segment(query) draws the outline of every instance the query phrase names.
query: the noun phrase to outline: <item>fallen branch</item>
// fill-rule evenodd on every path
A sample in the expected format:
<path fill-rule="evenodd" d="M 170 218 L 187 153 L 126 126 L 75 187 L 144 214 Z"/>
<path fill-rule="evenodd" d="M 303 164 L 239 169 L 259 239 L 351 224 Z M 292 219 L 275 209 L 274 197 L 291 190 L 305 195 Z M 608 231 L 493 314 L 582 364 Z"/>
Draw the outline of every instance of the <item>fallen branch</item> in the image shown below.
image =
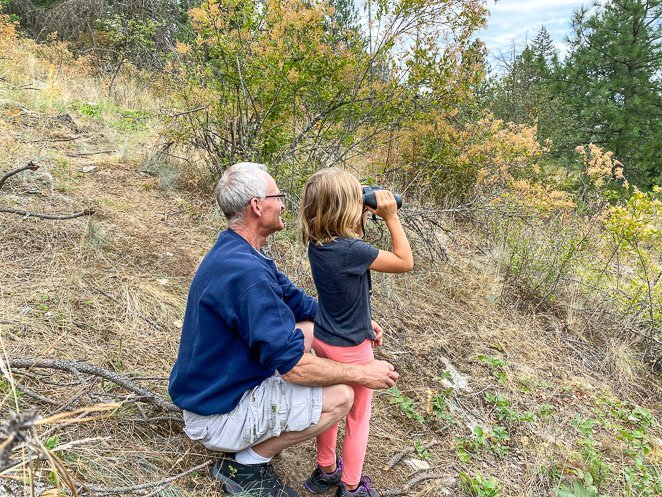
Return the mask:
<path fill-rule="evenodd" d="M 179 408 L 170 402 L 164 399 L 155 393 L 141 387 L 130 380 L 126 377 L 101 367 L 75 361 L 70 361 L 46 359 L 35 359 L 20 357 L 6 359 L 8 366 L 13 369 L 38 368 L 44 368 L 55 369 L 69 372 L 84 373 L 103 378 L 116 384 L 134 393 L 142 398 L 144 402 L 158 406 L 170 412 L 182 412 Z"/>
<path fill-rule="evenodd" d="M 18 385 L 17 390 L 23 393 L 28 396 L 48 405 L 55 405 L 58 403 L 53 400 L 49 398 L 35 392 L 23 385 Z"/>
<path fill-rule="evenodd" d="M 24 218 L 32 217 L 51 220 L 65 220 L 72 219 L 84 216 L 89 216 L 95 213 L 94 209 L 89 208 L 79 212 L 71 214 L 52 214 L 32 212 L 26 210 L 0 207 L 0 213 L 7 213 L 20 215 L 26 217 Z"/>
<path fill-rule="evenodd" d="M 8 178 L 21 172 L 25 170 L 37 170 L 40 166 L 36 164 L 32 160 L 26 165 L 10 171 L 0 178 L 0 191 Z"/>
<path fill-rule="evenodd" d="M 105 150 L 103 151 L 92 152 L 84 153 L 80 153 L 64 154 L 68 157 L 81 157 L 105 154 L 115 153 L 117 151 L 115 150 Z"/>
<path fill-rule="evenodd" d="M 387 471 L 391 469 L 401 461 L 405 456 L 414 452 L 417 450 L 414 446 L 411 446 L 406 448 L 400 452 L 393 455 L 387 464 L 384 469 Z M 441 442 L 438 440 L 433 440 L 423 446 L 423 449 L 429 449 L 439 444 Z M 441 432 L 445 431 L 449 426 L 445 426 L 439 431 Z"/>
<path fill-rule="evenodd" d="M 35 140 L 31 141 L 30 143 L 54 142 L 67 142 L 77 140 L 79 139 L 88 137 L 88 135 L 82 135 L 80 136 L 71 137 L 63 138 L 50 138 Z"/>
<path fill-rule="evenodd" d="M 212 464 L 211 460 L 189 469 L 176 475 L 159 481 L 131 486 L 111 488 L 105 488 L 84 484 L 80 484 L 79 492 L 88 491 L 92 493 L 100 495 L 121 494 L 127 493 L 138 494 L 142 491 L 166 486 L 170 483 L 178 479 L 188 475 Z M 144 493 L 139 494 L 144 496 Z"/>
<path fill-rule="evenodd" d="M 454 479 L 447 474 L 436 472 L 427 472 L 416 475 L 400 488 L 389 489 L 380 494 L 384 497 L 391 497 L 408 494 L 415 486 L 424 481 L 447 478 L 449 486 Z"/>
<path fill-rule="evenodd" d="M 182 116 L 187 115 L 203 110 L 207 109 L 207 106 L 201 106 L 190 110 L 172 114 L 165 114 L 164 117 L 170 118 L 174 118 Z"/>

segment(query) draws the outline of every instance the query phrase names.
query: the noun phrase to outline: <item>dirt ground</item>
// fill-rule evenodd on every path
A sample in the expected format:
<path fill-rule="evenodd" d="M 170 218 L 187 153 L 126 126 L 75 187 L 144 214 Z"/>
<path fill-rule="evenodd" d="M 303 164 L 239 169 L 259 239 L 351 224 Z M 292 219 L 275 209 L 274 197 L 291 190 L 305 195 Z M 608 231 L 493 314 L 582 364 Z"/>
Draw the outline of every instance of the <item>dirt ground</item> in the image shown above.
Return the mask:
<path fill-rule="evenodd" d="M 619 373 L 611 356 L 597 348 L 569 326 L 564 316 L 531 312 L 503 298 L 501 274 L 469 227 L 450 218 L 444 220 L 450 232 L 464 235 L 444 241 L 448 260 L 429 260 L 422 240 L 414 239 L 417 267 L 411 275 L 375 275 L 374 316 L 385 328 L 385 343 L 376 355 L 393 363 L 402 376 L 398 384 L 401 396 L 384 391 L 376 392 L 366 470 L 385 495 L 441 496 L 461 494 L 460 473 L 495 476 L 500 482 L 502 495 L 553 495 L 549 467 L 581 468 L 573 419 L 594 416 L 596 403 L 616 399 L 645 407 L 660 417 L 660 378 L 639 375 L 634 383 Z M 157 176 L 140 171 L 150 151 L 137 149 L 125 155 L 113 141 L 91 129 L 80 139 L 60 142 L 72 132 L 37 115 L 5 107 L 5 138 L 41 167 L 9 178 L 0 192 L 0 206 L 37 212 L 70 213 L 93 207 L 94 215 L 55 221 L 0 212 L 0 340 L 4 358 L 55 359 L 91 364 L 119 374 L 167 399 L 167 377 L 176 356 L 188 285 L 199 262 L 225 225 L 210 196 L 188 188 L 162 189 Z M 1 418 L 33 408 L 44 417 L 62 412 L 70 415 L 33 429 L 32 444 L 13 456 L 36 459 L 2 475 L 47 485 L 68 478 L 105 488 L 129 487 L 165 479 L 216 457 L 187 439 L 178 416 L 142 400 L 136 394 L 93 375 L 44 368 L 8 369 L 3 363 Z M 466 462 L 457 457 L 458 437 L 470 437 L 475 426 L 499 425 L 497 408 L 486 400 L 486 393 L 502 393 L 515 411 L 539 413 L 534 423 L 506 422 L 510 434 L 507 455 L 482 450 Z M 295 226 L 273 237 L 265 249 L 296 284 L 314 292 Z M 313 441 L 283 452 L 274 463 L 285 479 L 304 494 L 302 482 L 315 465 Z M 203 468 L 152 490 L 163 496 L 205 496 L 221 494 Z M 71 423 L 79 408 L 103 402 L 122 402 L 111 414 L 81 423 Z M 604 456 L 622 454 L 622 446 L 602 431 Z M 660 431 L 653 431 L 650 458 L 660 464 Z M 37 440 L 57 456 L 59 463 L 45 461 Z M 20 159 L 0 167 L 0 176 L 12 167 L 26 163 Z M 404 450 L 409 452 L 391 468 L 388 461 Z M 140 495 L 136 489 L 115 494 Z M 34 130 L 26 140 L 25 127 Z M 554 414 L 541 416 L 543 407 Z M 434 404 L 441 395 L 441 408 Z"/>

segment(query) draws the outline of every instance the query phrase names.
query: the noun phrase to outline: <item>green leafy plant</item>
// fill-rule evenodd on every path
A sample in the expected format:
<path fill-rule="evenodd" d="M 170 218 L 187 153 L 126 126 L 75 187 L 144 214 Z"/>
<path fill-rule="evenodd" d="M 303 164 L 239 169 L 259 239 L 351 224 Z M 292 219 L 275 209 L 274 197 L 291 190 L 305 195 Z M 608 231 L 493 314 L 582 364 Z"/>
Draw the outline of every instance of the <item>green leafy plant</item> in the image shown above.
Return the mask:
<path fill-rule="evenodd" d="M 625 468 L 622 476 L 625 486 L 626 496 L 631 497 L 652 497 L 662 495 L 662 475 L 660 475 L 654 466 L 645 464 L 643 457 L 639 456 L 635 458 L 634 465 Z"/>
<path fill-rule="evenodd" d="M 431 459 L 432 455 L 427 448 L 426 449 L 423 443 L 420 439 L 416 439 L 414 442 L 414 448 L 417 456 L 423 459 L 427 460 Z"/>
<path fill-rule="evenodd" d="M 44 445 L 47 449 L 52 451 L 53 450 L 59 445 L 60 440 L 59 436 L 55 435 L 48 438 Z"/>
<path fill-rule="evenodd" d="M 510 440 L 510 436 L 506 428 L 502 426 L 495 426 L 489 433 L 489 446 L 491 451 L 498 457 L 502 458 L 508 453 L 509 449 L 508 444 Z"/>
<path fill-rule="evenodd" d="M 544 403 L 546 404 L 543 404 L 538 408 L 537 415 L 538 418 L 544 421 L 551 420 L 553 416 L 554 412 L 554 409 L 552 405 L 548 403 Z"/>
<path fill-rule="evenodd" d="M 456 446 L 455 448 L 457 457 L 463 462 L 468 462 L 471 458 L 473 454 L 475 454 L 487 446 L 487 440 L 483 427 L 477 426 L 473 430 L 473 438 L 459 437 L 456 438 Z"/>
<path fill-rule="evenodd" d="M 516 422 L 534 422 L 537 418 L 535 414 L 530 411 L 526 411 L 523 413 L 519 413 L 514 409 L 512 408 L 510 403 L 502 393 L 493 393 L 487 392 L 484 398 L 489 404 L 493 405 L 499 421 L 511 423 Z"/>
<path fill-rule="evenodd" d="M 510 440 L 510 435 L 506 428 L 502 426 L 496 426 L 489 431 L 477 425 L 473 430 L 473 437 L 469 438 L 465 437 L 457 437 L 455 449 L 457 457 L 463 462 L 468 462 L 473 455 L 477 454 L 481 451 L 487 449 L 501 459 L 508 453 L 509 449 L 508 444 Z"/>
<path fill-rule="evenodd" d="M 81 114 L 91 117 L 98 118 L 101 116 L 101 109 L 99 105 L 94 103 L 88 102 L 74 102 L 73 106 L 78 109 Z"/>
<path fill-rule="evenodd" d="M 501 491 L 497 481 L 489 477 L 485 477 L 479 472 L 473 477 L 464 472 L 460 472 L 459 475 L 461 485 L 466 495 L 474 497 L 498 497 L 501 495 Z"/>
<path fill-rule="evenodd" d="M 453 393 L 454 389 L 449 387 L 439 392 L 433 397 L 432 402 L 432 412 L 435 416 L 439 418 L 443 418 L 446 413 L 446 401 L 451 394 Z"/>
<path fill-rule="evenodd" d="M 590 473 L 577 469 L 576 472 L 579 479 L 571 483 L 563 482 L 556 491 L 556 497 L 609 497 L 608 495 L 599 493 L 598 488 L 593 483 L 593 479 Z"/>
<path fill-rule="evenodd" d="M 583 418 L 577 414 L 572 423 L 573 427 L 580 433 L 586 437 L 590 437 L 593 435 L 595 427 L 599 427 L 599 423 L 596 419 L 592 418 Z"/>
<path fill-rule="evenodd" d="M 389 400 L 389 404 L 397 404 L 405 415 L 409 418 L 414 420 L 422 424 L 426 421 L 424 418 L 416 408 L 415 401 L 401 392 L 397 386 L 393 386 L 388 391 L 391 396 Z"/>
<path fill-rule="evenodd" d="M 593 484 L 598 488 L 604 485 L 611 477 L 613 472 L 610 466 L 604 460 L 600 451 L 596 447 L 591 438 L 583 441 L 583 446 L 581 450 L 581 455 L 584 462 L 587 466 L 587 473 L 591 476 Z"/>
<path fill-rule="evenodd" d="M 448 370 L 444 370 L 440 375 L 434 378 L 436 382 L 437 381 L 440 381 L 445 380 L 450 381 L 452 378 L 452 373 Z"/>
<path fill-rule="evenodd" d="M 507 361 L 487 355 L 483 354 L 479 354 L 478 359 L 492 367 L 492 374 L 501 384 L 505 384 L 507 379 Z"/>

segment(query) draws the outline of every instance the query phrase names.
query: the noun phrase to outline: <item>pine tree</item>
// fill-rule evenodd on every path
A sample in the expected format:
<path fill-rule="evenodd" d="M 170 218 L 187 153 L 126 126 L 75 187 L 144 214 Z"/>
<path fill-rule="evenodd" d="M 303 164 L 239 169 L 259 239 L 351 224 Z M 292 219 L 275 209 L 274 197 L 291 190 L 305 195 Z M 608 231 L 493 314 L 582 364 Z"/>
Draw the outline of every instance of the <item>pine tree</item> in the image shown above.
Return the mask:
<path fill-rule="evenodd" d="M 490 95 L 486 103 L 497 117 L 503 120 L 537 127 L 537 137 L 549 148 L 552 157 L 561 158 L 574 154 L 575 133 L 569 133 L 576 125 L 562 94 L 558 91 L 557 83 L 559 67 L 558 52 L 547 29 L 543 26 L 533 40 L 519 54 L 514 51 L 512 61 L 505 65 L 506 72 L 503 76 L 492 82 Z"/>
<path fill-rule="evenodd" d="M 660 161 L 660 144 L 662 137 L 659 116 L 662 109 L 662 98 L 660 94 L 660 63 L 662 59 L 660 47 L 662 0 L 613 0 L 602 7 L 598 6 L 591 10 L 583 8 L 575 13 L 572 23 L 572 34 L 568 40 L 571 49 L 565 63 L 563 91 L 580 123 L 577 144 L 592 142 L 613 151 L 616 157 L 624 163 L 628 177 L 643 186 L 651 186 L 662 181 L 662 169 Z"/>
<path fill-rule="evenodd" d="M 545 76 L 549 78 L 552 68 L 558 67 L 558 52 L 551 36 L 544 25 L 543 25 L 530 45 L 530 49 L 533 53 L 536 66 L 541 77 Z"/>

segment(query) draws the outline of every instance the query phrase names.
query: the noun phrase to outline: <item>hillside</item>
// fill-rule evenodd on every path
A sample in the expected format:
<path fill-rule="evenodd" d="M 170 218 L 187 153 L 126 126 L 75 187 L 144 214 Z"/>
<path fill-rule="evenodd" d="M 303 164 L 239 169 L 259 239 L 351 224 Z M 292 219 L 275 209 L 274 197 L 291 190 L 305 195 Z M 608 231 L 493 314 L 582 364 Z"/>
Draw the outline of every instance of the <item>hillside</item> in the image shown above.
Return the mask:
<path fill-rule="evenodd" d="M 162 117 L 175 112 L 129 76 L 117 82 L 114 96 L 107 96 L 107 80 L 46 64 L 35 54 L 20 66 L 10 57 L 0 61 L 0 175 L 33 162 L 40 168 L 9 176 L 0 190 L 0 208 L 65 215 L 93 208 L 93 214 L 65 220 L 52 220 L 0 211 L 0 344 L 2 348 L 2 426 L 4 441 L 21 432 L 10 454 L 3 452 L 0 486 L 9 495 L 49 495 L 47 488 L 72 485 L 82 495 L 208 496 L 221 494 L 204 468 L 188 472 L 215 456 L 185 437 L 177 414 L 163 408 L 169 371 L 175 359 L 188 286 L 197 265 L 226 223 L 215 208 L 211 192 L 200 189 L 199 178 L 176 174 L 157 154 Z M 385 328 L 385 343 L 376 355 L 393 363 L 402 376 L 395 390 L 376 393 L 366 469 L 384 495 L 441 496 L 540 496 L 557 495 L 565 482 L 580 482 L 571 495 L 659 496 L 662 467 L 660 380 L 641 360 L 636 351 L 616 342 L 593 343 L 568 314 L 553 308 L 532 308 L 505 291 L 496 249 L 467 220 L 444 214 L 431 238 L 414 237 L 417 269 L 405 276 L 383 275 L 374 279 L 374 316 Z M 314 291 L 294 220 L 286 230 L 273 237 L 266 250 L 298 286 Z M 287 481 L 304 493 L 301 483 L 314 466 L 314 448 L 311 442 L 281 454 L 274 462 Z M 74 363 L 101 367 L 157 394 L 162 403 L 124 387 Z M 9 421 L 33 410 L 49 422 L 16 427 Z M 71 361 L 63 370 L 37 360 Z M 379 228 L 372 228 L 368 236 L 379 239 Z M 100 411 L 85 410 L 101 403 Z"/>

